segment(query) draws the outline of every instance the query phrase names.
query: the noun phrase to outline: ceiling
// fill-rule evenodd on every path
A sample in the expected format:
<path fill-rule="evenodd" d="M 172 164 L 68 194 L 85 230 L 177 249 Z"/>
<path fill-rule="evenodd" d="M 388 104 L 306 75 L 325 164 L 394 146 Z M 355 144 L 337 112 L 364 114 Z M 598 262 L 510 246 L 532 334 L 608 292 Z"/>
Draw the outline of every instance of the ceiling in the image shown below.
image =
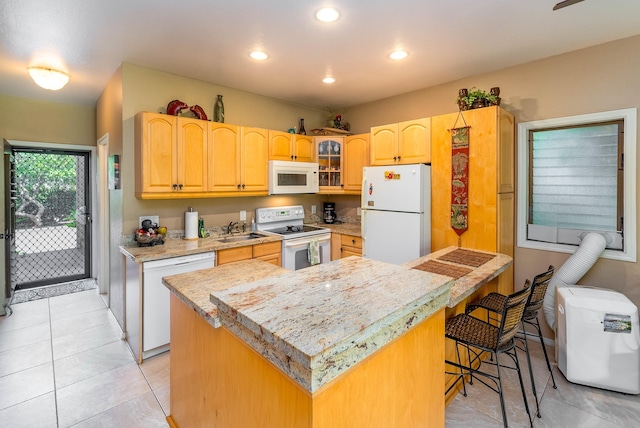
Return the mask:
<path fill-rule="evenodd" d="M 87 1 L 83 0 L 1 0 L 0 5 L 0 94 L 55 102 L 93 106 L 108 81 L 123 61 L 307 106 L 342 108 L 399 94 L 586 47 L 640 34 L 640 0 L 587 0 L 556 11 L 551 10 L 559 0 L 337 0 L 228 0 L 186 0 L 182 1 L 136 0 Z M 33 65 L 57 66 L 71 74 L 70 83 L 60 91 L 49 91 L 37 87 L 27 74 L 27 67 Z M 342 14 L 336 23 L 326 24 L 315 20 L 313 13 L 322 6 L 335 6 Z M 259 47 L 271 56 L 261 63 L 248 57 L 248 52 Z M 404 61 L 394 62 L 387 55 L 398 48 L 405 48 L 410 54 Z M 320 81 L 328 74 L 337 81 L 330 86 Z"/>

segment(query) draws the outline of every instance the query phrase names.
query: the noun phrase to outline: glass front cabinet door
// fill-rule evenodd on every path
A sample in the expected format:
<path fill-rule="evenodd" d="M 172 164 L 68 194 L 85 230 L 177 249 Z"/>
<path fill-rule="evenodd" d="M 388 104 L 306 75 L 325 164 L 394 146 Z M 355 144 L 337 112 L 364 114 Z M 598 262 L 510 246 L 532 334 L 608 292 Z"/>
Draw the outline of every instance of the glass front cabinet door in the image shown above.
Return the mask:
<path fill-rule="evenodd" d="M 326 136 L 324 137 L 316 137 L 316 145 L 318 152 L 319 174 L 319 179 L 320 193 L 330 193 L 338 190 L 342 190 L 343 182 L 343 137 Z"/>

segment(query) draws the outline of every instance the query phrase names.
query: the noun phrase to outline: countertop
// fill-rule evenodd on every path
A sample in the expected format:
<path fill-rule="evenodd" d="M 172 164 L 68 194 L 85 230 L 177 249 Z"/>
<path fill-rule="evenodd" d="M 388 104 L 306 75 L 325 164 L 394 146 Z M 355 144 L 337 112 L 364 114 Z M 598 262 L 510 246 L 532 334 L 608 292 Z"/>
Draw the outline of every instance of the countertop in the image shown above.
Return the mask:
<path fill-rule="evenodd" d="M 258 238 L 242 241 L 224 243 L 218 240 L 222 236 L 213 236 L 206 238 L 201 238 L 194 240 L 187 240 L 176 238 L 166 238 L 164 244 L 147 247 L 129 246 L 120 246 L 120 252 L 134 261 L 139 263 L 206 252 L 259 244 L 278 241 L 282 241 L 282 236 L 274 234 L 268 234 L 264 232 L 258 232 L 267 235 L 263 238 Z"/>
<path fill-rule="evenodd" d="M 211 292 L 211 301 L 217 308 L 221 324 L 270 361 L 308 391 L 313 392 L 402 334 L 444 307 L 449 301 L 452 278 L 444 276 L 358 257 L 349 257 L 323 264 L 266 278 L 236 286 L 220 287 Z M 246 264 L 239 270 L 253 276 L 254 266 Z M 203 281 L 208 281 L 208 274 L 202 274 Z M 180 279 L 187 281 L 186 275 Z"/>
<path fill-rule="evenodd" d="M 277 276 L 290 271 L 269 263 L 256 260 L 245 260 L 212 268 L 181 274 L 163 277 L 163 282 L 176 296 L 193 309 L 215 328 L 221 327 L 217 309 L 210 299 L 210 293 L 261 279 Z"/>
<path fill-rule="evenodd" d="M 467 274 L 456 279 L 451 288 L 451 296 L 447 307 L 453 308 L 484 285 L 494 279 L 512 265 L 513 261 L 512 257 L 499 253 L 495 253 L 477 250 L 465 250 L 494 257 L 477 268 L 461 262 L 444 261 L 439 258 L 460 248 L 451 246 L 424 256 L 412 261 L 402 264 L 406 267 L 413 268 L 422 264 L 428 261 L 435 261 L 457 268 L 468 269 L 472 271 Z"/>
<path fill-rule="evenodd" d="M 352 223 L 330 224 L 318 223 L 317 226 L 321 227 L 325 227 L 331 230 L 332 233 L 336 233 L 350 235 L 360 237 L 362 236 L 361 231 L 361 223 Z"/>

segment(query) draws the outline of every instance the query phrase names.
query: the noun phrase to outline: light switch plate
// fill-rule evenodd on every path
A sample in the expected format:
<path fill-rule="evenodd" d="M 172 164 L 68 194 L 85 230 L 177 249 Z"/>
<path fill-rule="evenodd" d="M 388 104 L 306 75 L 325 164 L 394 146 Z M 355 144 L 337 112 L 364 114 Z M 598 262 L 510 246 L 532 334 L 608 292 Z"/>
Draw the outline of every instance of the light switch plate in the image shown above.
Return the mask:
<path fill-rule="evenodd" d="M 155 215 L 149 215 L 147 216 L 140 216 L 139 219 L 139 229 L 140 227 L 141 229 L 143 220 L 147 220 L 145 219 L 151 220 L 153 224 L 157 224 L 160 225 L 159 222 L 159 216 Z"/>
<path fill-rule="evenodd" d="M 241 210 L 240 213 L 240 221 L 246 221 L 246 210 Z"/>

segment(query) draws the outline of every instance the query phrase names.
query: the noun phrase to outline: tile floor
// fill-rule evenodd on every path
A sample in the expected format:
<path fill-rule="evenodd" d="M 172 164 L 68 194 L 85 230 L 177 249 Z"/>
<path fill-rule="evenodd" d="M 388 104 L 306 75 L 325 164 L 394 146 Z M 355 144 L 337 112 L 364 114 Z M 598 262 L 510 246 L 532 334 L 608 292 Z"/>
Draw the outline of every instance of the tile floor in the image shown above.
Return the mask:
<path fill-rule="evenodd" d="M 165 417 L 169 412 L 169 354 L 165 353 L 150 359 L 138 366 L 125 342 L 120 340 L 121 332 L 115 320 L 104 304 L 96 289 L 12 305 L 13 313 L 10 317 L 0 317 L 0 426 L 14 428 L 67 427 L 168 427 Z"/>
<path fill-rule="evenodd" d="M 120 329 L 95 289 L 13 305 L 14 314 L 9 317 L 0 317 L 0 426 L 37 428 L 42 427 L 168 427 L 165 418 L 169 411 L 169 352 L 147 360 L 138 367 L 129 349 L 120 338 Z M 640 427 L 640 397 L 586 387 L 569 383 L 556 368 L 554 374 L 559 389 L 553 389 L 539 344 L 534 342 L 532 349 L 536 382 L 538 386 L 542 419 L 534 419 L 534 427 L 598 427 Z M 498 396 L 476 381 L 468 390 L 468 398 L 459 394 L 446 410 L 446 427 L 502 427 Z M 529 427 L 515 373 L 507 373 L 506 392 L 509 425 L 513 427 Z M 527 376 L 525 376 L 530 402 L 533 401 Z"/>

